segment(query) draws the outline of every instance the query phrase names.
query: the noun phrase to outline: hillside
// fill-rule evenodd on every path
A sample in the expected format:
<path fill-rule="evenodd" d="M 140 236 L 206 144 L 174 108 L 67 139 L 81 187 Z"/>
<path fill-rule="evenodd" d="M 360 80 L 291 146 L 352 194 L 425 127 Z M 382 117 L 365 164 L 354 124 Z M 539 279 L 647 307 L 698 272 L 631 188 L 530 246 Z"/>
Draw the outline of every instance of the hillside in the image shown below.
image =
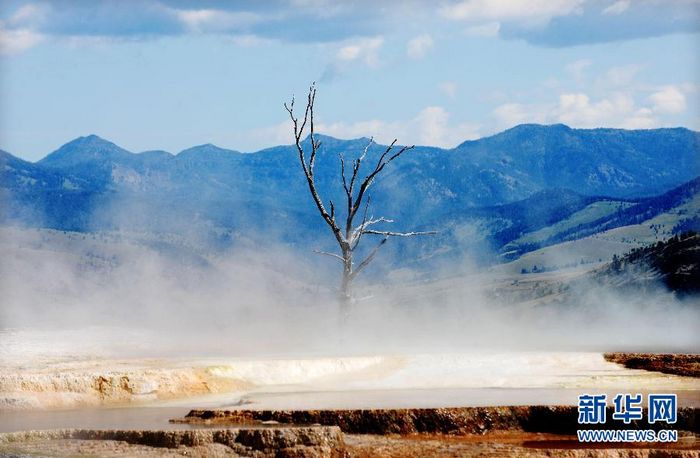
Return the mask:
<path fill-rule="evenodd" d="M 614 256 L 613 260 L 603 268 L 598 270 L 594 275 L 597 280 L 620 287 L 639 289 L 649 288 L 657 282 L 661 282 L 670 290 L 683 295 L 700 293 L 700 234 L 693 232 L 685 232 L 655 244 L 634 249 L 622 256 Z"/>
<path fill-rule="evenodd" d="M 510 272 L 532 272 L 536 266 L 538 271 L 552 270 L 579 265 L 585 265 L 589 267 L 593 264 L 611 260 L 613 255 L 621 256 L 632 249 L 656 243 L 669 238 L 675 234 L 695 228 L 700 214 L 700 193 L 697 187 L 697 179 L 657 197 L 638 201 L 619 201 L 604 199 L 590 205 L 583 211 L 577 212 L 553 225 L 532 233 L 527 233 L 517 240 L 506 245 L 501 251 L 505 259 L 517 259 L 505 265 Z M 525 245 L 519 255 L 513 255 L 513 247 L 517 245 L 518 241 L 530 237 L 535 239 L 536 243 Z M 620 213 L 631 216 L 626 225 L 607 225 L 611 220 L 619 224 L 625 220 L 619 218 Z M 586 226 L 586 231 L 570 231 L 570 227 Z M 580 224 L 587 217 L 596 224 Z M 606 213 L 607 217 L 599 218 L 600 213 Z M 546 237 L 534 238 L 545 233 Z"/>
<path fill-rule="evenodd" d="M 688 226 L 692 226 L 700 211 L 700 177 L 658 196 L 639 199 L 617 199 L 606 197 L 582 197 L 574 198 L 571 194 L 567 204 L 552 204 L 539 206 L 556 213 L 548 218 L 535 218 L 536 224 L 527 224 L 528 220 L 521 218 L 515 220 L 520 222 L 497 234 L 496 237 L 501 237 L 499 245 L 503 254 L 512 257 L 544 247 L 572 240 L 576 240 L 622 227 L 639 225 L 647 222 L 656 235 L 670 235 L 681 231 Z M 534 207 L 527 200 L 512 205 L 527 208 Z M 557 197 L 549 202 L 555 202 L 568 194 L 564 192 L 558 192 Z M 512 211 L 511 215 L 518 215 L 518 211 Z"/>

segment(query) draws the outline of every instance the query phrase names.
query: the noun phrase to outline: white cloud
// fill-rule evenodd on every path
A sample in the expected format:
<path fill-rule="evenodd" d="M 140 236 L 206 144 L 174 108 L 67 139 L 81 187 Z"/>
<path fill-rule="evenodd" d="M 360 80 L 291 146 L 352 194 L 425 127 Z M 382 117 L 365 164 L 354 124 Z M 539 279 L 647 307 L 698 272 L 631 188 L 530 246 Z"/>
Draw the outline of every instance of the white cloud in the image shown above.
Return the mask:
<path fill-rule="evenodd" d="M 411 143 L 448 148 L 454 147 L 466 140 L 476 139 L 480 137 L 480 126 L 477 124 L 466 122 L 454 124 L 450 122 L 450 114 L 444 108 L 437 106 L 431 106 L 425 108 L 413 119 L 404 125 L 405 137 Z"/>
<path fill-rule="evenodd" d="M 384 42 L 383 37 L 377 37 L 373 38 L 370 38 L 358 40 L 350 44 L 344 46 L 339 49 L 336 55 L 337 60 L 344 62 L 349 62 L 357 60 L 361 60 L 370 67 L 376 67 L 379 63 L 378 52 Z"/>
<path fill-rule="evenodd" d="M 628 9 L 631 4 L 631 0 L 618 0 L 607 7 L 601 12 L 605 15 L 617 15 L 622 13 Z"/>
<path fill-rule="evenodd" d="M 480 137 L 480 126 L 476 124 L 466 122 L 455 124 L 450 124 L 450 115 L 444 108 L 437 106 L 431 106 L 424 109 L 412 120 L 406 126 L 409 130 L 406 134 L 406 138 L 410 138 L 412 143 L 449 148 L 456 146 L 466 140 L 472 140 Z M 411 134 L 415 133 L 415 137 Z M 417 137 L 417 141 L 413 139 Z"/>
<path fill-rule="evenodd" d="M 240 29 L 246 26 L 259 22 L 261 18 L 257 14 L 246 12 L 233 12 L 213 9 L 183 10 L 176 9 L 171 11 L 176 17 L 189 31 L 198 33 L 211 32 L 222 32 Z"/>
<path fill-rule="evenodd" d="M 497 21 L 512 21 L 532 24 L 545 23 L 553 17 L 567 15 L 580 12 L 581 7 L 585 0 L 464 0 L 459 2 L 445 5 L 438 11 L 443 17 L 454 20 L 462 20 L 474 22 Z"/>
<path fill-rule="evenodd" d="M 481 24 L 467 27 L 464 31 L 465 35 L 475 37 L 494 37 L 498 36 L 500 29 L 500 22 L 489 22 L 487 23 Z"/>
<path fill-rule="evenodd" d="M 480 134 L 478 125 L 467 123 L 454 124 L 450 122 L 450 114 L 441 106 L 429 106 L 420 111 L 416 116 L 408 120 L 396 121 L 388 121 L 376 119 L 365 120 L 354 122 L 317 122 L 316 127 L 317 132 L 343 139 L 349 139 L 363 137 L 373 137 L 379 143 L 387 144 L 397 138 L 400 144 L 410 144 L 436 146 L 449 148 L 453 147 L 466 140 L 479 138 Z M 272 142 L 284 144 L 288 144 L 293 141 L 290 122 L 285 121 L 277 125 L 253 131 L 250 136 L 256 143 L 261 142 L 268 145 Z"/>
<path fill-rule="evenodd" d="M 347 139 L 372 136 L 380 143 L 386 144 L 397 138 L 401 144 L 428 145 L 451 148 L 466 140 L 475 139 L 489 133 L 509 128 L 519 124 L 530 123 L 550 124 L 563 123 L 575 128 L 587 128 L 608 127 L 630 129 L 643 129 L 654 128 L 670 124 L 664 121 L 663 114 L 674 114 L 685 108 L 685 97 L 683 92 L 698 91 L 694 84 L 689 83 L 681 86 L 664 86 L 650 96 L 646 105 L 638 105 L 632 92 L 614 91 L 597 98 L 582 92 L 562 92 L 551 102 L 526 103 L 511 102 L 502 103 L 492 110 L 490 120 L 484 125 L 466 122 L 453 123 L 449 112 L 441 106 L 427 106 L 412 118 L 405 120 L 391 121 L 372 119 L 353 122 L 317 122 L 317 131 L 334 137 Z M 272 142 L 289 144 L 292 140 L 290 123 L 286 121 L 281 124 L 257 131 L 256 143 L 268 144 Z M 450 88 L 453 83 L 448 81 L 439 85 Z"/>
<path fill-rule="evenodd" d="M 441 82 L 438 86 L 439 90 L 451 99 L 453 99 L 455 96 L 457 92 L 457 88 L 458 88 L 456 83 L 452 81 L 443 81 L 445 82 Z"/>
<path fill-rule="evenodd" d="M 408 56 L 413 59 L 418 59 L 423 58 L 426 54 L 432 47 L 434 43 L 431 35 L 426 33 L 418 36 L 412 39 L 408 42 L 406 51 Z"/>
<path fill-rule="evenodd" d="M 654 117 L 654 114 L 652 110 L 648 108 L 640 108 L 634 112 L 634 113 L 623 120 L 618 127 L 629 129 L 647 129 L 657 127 L 659 123 L 658 119 Z"/>
<path fill-rule="evenodd" d="M 659 127 L 673 122 L 663 115 L 673 115 L 685 112 L 688 104 L 686 99 L 695 89 L 695 85 L 689 84 L 670 85 L 651 88 L 635 80 L 643 66 L 634 64 L 611 67 L 598 78 L 587 91 L 572 90 L 570 85 L 550 85 L 545 82 L 537 93 L 538 103 L 530 103 L 509 99 L 497 106 L 491 113 L 493 124 L 500 129 L 523 123 L 562 123 L 579 128 L 611 127 L 635 129 Z M 592 64 L 589 60 L 583 59 L 571 63 L 564 68 L 579 84 L 585 79 L 584 71 Z M 557 97 L 554 101 L 544 94 L 553 94 Z"/>
<path fill-rule="evenodd" d="M 356 59 L 360 54 L 361 50 L 360 46 L 356 45 L 350 45 L 343 47 L 338 51 L 337 56 L 338 60 L 350 61 Z"/>
<path fill-rule="evenodd" d="M 628 94 L 620 93 L 613 94 L 609 97 L 593 102 L 588 95 L 581 93 L 567 93 L 559 95 L 559 103 L 554 109 L 551 115 L 559 122 L 580 127 L 599 127 L 611 125 L 620 125 L 621 121 L 634 111 L 634 100 Z"/>
<path fill-rule="evenodd" d="M 381 37 L 366 38 L 348 41 L 343 44 L 337 49 L 333 58 L 328 64 L 320 77 L 320 81 L 331 81 L 344 74 L 354 65 L 361 63 L 371 68 L 376 68 L 380 66 L 379 52 L 385 40 Z"/>
<path fill-rule="evenodd" d="M 572 127 L 583 128 L 609 127 L 633 129 L 650 128 L 657 127 L 663 124 L 662 120 L 658 117 L 659 112 L 654 108 L 646 106 L 638 106 L 630 93 L 622 92 L 614 92 L 597 99 L 591 98 L 588 94 L 580 92 L 559 94 L 557 101 L 552 103 L 536 104 L 506 103 L 497 107 L 492 113 L 495 122 L 495 126 L 498 130 L 524 123 L 563 123 Z"/>
<path fill-rule="evenodd" d="M 5 55 L 13 55 L 18 54 L 36 45 L 42 41 L 44 36 L 29 29 L 14 29 L 10 30 L 3 28 L 0 24 L 0 54 Z"/>
<path fill-rule="evenodd" d="M 665 114 L 676 114 L 684 112 L 686 108 L 686 98 L 683 92 L 675 86 L 670 85 L 664 87 L 652 94 L 649 98 L 653 105 L 655 111 Z"/>
<path fill-rule="evenodd" d="M 539 110 L 532 106 L 527 106 L 517 103 L 505 103 L 495 108 L 492 113 L 495 121 L 496 127 L 499 130 L 512 127 L 518 124 L 527 123 L 540 123 L 545 122 L 545 118 Z"/>
<path fill-rule="evenodd" d="M 450 134 L 448 125 L 449 121 L 449 114 L 444 108 L 437 106 L 429 106 L 420 112 L 414 121 L 418 129 L 419 142 L 424 145 L 447 146 L 453 146 L 449 140 Z"/>

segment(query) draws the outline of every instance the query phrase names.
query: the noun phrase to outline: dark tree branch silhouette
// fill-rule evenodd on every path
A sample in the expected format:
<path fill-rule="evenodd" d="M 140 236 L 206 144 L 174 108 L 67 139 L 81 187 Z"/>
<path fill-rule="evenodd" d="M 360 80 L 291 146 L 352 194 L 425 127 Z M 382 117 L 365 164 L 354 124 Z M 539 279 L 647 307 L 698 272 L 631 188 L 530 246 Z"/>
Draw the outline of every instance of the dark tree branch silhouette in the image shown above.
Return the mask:
<path fill-rule="evenodd" d="M 296 148 L 311 196 L 321 216 L 332 232 L 339 246 L 341 254 L 320 251 L 316 252 L 339 260 L 344 265 L 340 289 L 341 306 L 343 314 L 347 313 L 352 297 L 352 283 L 356 276 L 367 267 L 390 237 L 408 237 L 437 234 L 435 231 L 417 232 L 401 232 L 377 230 L 369 228 L 380 223 L 393 223 L 393 220 L 382 217 L 374 218 L 368 214 L 371 200 L 368 190 L 385 167 L 405 153 L 412 150 L 414 146 L 396 147 L 396 139 L 384 150 L 371 170 L 364 178 L 360 178 L 360 171 L 374 142 L 371 138 L 360 155 L 352 161 L 351 171 L 347 170 L 344 154 L 339 154 L 340 166 L 340 176 L 346 199 L 346 215 L 344 223 L 337 222 L 334 202 L 330 199 L 327 210 L 316 186 L 314 171 L 315 161 L 321 142 L 315 138 L 314 115 L 314 106 L 316 94 L 315 83 L 309 89 L 303 116 L 300 120 L 295 114 L 295 98 L 288 104 L 283 104 L 292 122 Z M 354 253 L 364 235 L 382 236 L 380 241 L 355 268 Z M 310 142 L 306 149 L 310 148 L 308 160 L 302 138 L 307 129 Z M 360 224 L 355 225 L 355 220 L 361 210 Z"/>

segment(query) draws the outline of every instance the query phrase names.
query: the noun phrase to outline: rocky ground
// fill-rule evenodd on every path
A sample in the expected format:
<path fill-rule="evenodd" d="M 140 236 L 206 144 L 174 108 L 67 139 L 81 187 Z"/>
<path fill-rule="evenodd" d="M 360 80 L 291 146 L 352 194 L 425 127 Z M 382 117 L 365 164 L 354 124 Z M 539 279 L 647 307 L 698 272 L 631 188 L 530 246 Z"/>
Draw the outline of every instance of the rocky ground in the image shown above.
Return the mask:
<path fill-rule="evenodd" d="M 604 358 L 608 361 L 617 363 L 631 369 L 641 369 L 669 374 L 700 378 L 700 354 L 661 354 L 639 353 L 605 353 Z"/>
<path fill-rule="evenodd" d="M 390 458 L 433 457 L 446 458 L 469 457 L 494 458 L 501 457 L 542 458 L 546 457 L 583 458 L 601 457 L 610 458 L 662 458 L 666 457 L 687 458 L 700 456 L 700 444 L 696 437 L 689 437 L 671 447 L 657 446 L 636 446 L 625 447 L 613 446 L 593 448 L 583 446 L 576 441 L 576 437 L 536 433 L 510 432 L 499 432 L 483 435 L 452 436 L 436 435 L 392 435 L 388 436 L 366 435 L 346 435 L 345 440 L 349 458 Z"/>
<path fill-rule="evenodd" d="M 268 421 L 252 426 L 223 427 L 226 421 L 253 421 L 253 415 L 203 415 L 211 428 L 177 431 L 59 430 L 39 432 L 8 433 L 0 435 L 0 456 L 16 458 L 43 457 L 120 457 L 127 456 L 150 457 L 243 457 L 334 458 L 483 457 L 564 457 L 687 458 L 700 456 L 700 437 L 697 433 L 700 409 L 684 409 L 681 413 L 679 442 L 671 444 L 588 445 L 579 443 L 569 429 L 569 422 L 558 423 L 571 412 L 568 408 L 519 407 L 517 408 L 439 409 L 364 411 L 328 411 L 269 413 L 258 417 L 267 419 L 270 415 L 289 420 L 294 419 L 336 421 L 342 426 L 298 426 Z M 695 433 L 681 428 L 696 429 Z"/>
<path fill-rule="evenodd" d="M 489 407 L 426 409 L 309 410 L 303 411 L 205 410 L 193 410 L 185 418 L 174 421 L 202 425 L 218 425 L 248 423 L 303 424 L 337 425 L 345 434 L 347 457 L 413 457 L 418 456 L 457 457 L 468 456 L 491 457 L 501 456 L 534 457 L 562 456 L 569 457 L 695 457 L 700 455 L 700 408 L 681 407 L 678 412 L 678 421 L 673 427 L 679 431 L 679 442 L 672 444 L 654 444 L 593 446 L 579 443 L 575 434 L 580 427 L 577 422 L 577 408 L 573 406 L 517 406 L 513 407 Z M 636 429 L 659 429 L 659 425 L 649 425 L 643 420 L 624 427 Z M 607 414 L 608 422 L 600 428 L 619 429 L 620 425 L 611 420 L 611 411 Z"/>
<path fill-rule="evenodd" d="M 172 431 L 98 430 L 78 430 L 74 429 L 0 434 L 0 456 L 155 456 L 159 457 L 182 456 L 224 456 L 309 458 L 324 457 L 332 458 L 347 456 L 343 436 L 338 427 L 302 427 L 286 426 L 281 428 L 256 426 L 258 427 Z"/>

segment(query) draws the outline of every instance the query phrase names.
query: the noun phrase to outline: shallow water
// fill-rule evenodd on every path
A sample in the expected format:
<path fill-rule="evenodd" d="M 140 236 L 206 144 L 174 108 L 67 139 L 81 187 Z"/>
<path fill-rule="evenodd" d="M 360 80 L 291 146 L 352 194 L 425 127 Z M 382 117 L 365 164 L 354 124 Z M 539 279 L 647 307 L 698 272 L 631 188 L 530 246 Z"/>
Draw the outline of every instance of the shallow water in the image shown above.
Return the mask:
<path fill-rule="evenodd" d="M 548 405 L 576 405 L 578 401 L 577 397 L 585 391 L 579 389 L 543 388 L 436 388 L 414 389 L 354 390 L 319 391 L 315 390 L 297 390 L 271 387 L 264 390 L 254 391 L 233 397 L 229 395 L 212 395 L 196 399 L 174 401 L 163 405 L 170 406 L 190 406 L 194 408 L 272 410 L 345 409 L 389 409 L 412 408 L 470 407 Z M 679 405 L 700 407 L 700 390 L 676 390 Z M 595 393 L 606 393 L 610 399 L 621 390 L 597 389 Z M 635 390 L 646 397 L 648 390 Z"/>
<path fill-rule="evenodd" d="M 193 408 L 205 408 L 269 410 L 399 408 L 473 407 L 527 405 L 575 405 L 581 390 L 542 388 L 518 389 L 495 388 L 411 389 L 347 391 L 298 391 L 289 388 L 278 391 L 255 391 L 242 394 L 213 395 L 195 399 L 183 400 L 145 407 L 95 408 L 35 411 L 0 411 L 0 433 L 27 430 L 67 428 L 114 429 L 186 429 L 207 427 L 201 424 L 194 425 L 175 423 L 169 423 L 169 419 L 182 418 Z M 700 407 L 700 391 L 678 391 L 679 405 Z M 609 397 L 614 395 L 615 391 L 598 390 L 607 393 Z"/>
<path fill-rule="evenodd" d="M 181 407 L 128 407 L 126 408 L 101 408 L 35 411 L 24 411 L 0 412 L 0 432 L 11 432 L 29 430 L 37 430 L 71 428 L 112 429 L 191 429 L 188 424 L 169 424 L 168 419 L 185 416 L 189 409 Z"/>

